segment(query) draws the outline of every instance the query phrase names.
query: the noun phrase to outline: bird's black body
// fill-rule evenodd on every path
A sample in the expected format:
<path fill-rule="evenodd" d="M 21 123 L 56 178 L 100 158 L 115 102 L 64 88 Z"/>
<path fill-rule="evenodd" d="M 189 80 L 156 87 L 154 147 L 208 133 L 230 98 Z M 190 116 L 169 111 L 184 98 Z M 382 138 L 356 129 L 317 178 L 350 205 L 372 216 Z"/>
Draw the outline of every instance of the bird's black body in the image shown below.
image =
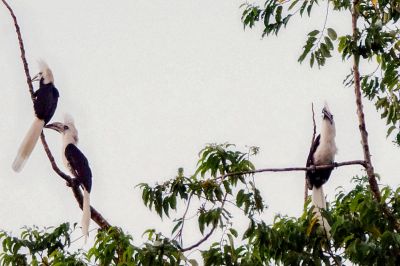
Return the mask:
<path fill-rule="evenodd" d="M 306 176 L 307 180 L 308 188 L 311 189 L 314 187 L 318 188 L 325 184 L 328 180 L 330 176 L 333 169 L 332 168 L 328 168 L 326 169 L 320 169 L 310 170 L 306 171 Z M 313 165 L 315 166 L 314 157 L 314 155 L 320 143 L 320 135 L 318 135 L 314 141 L 311 147 L 309 155 L 307 160 L 306 167 Z"/>
<path fill-rule="evenodd" d="M 84 155 L 74 144 L 68 144 L 65 149 L 65 156 L 69 164 L 71 172 L 74 173 L 75 176 L 88 192 L 92 191 L 91 190 L 92 182 L 92 175 L 87 158 Z"/>
<path fill-rule="evenodd" d="M 55 87 L 53 83 L 43 84 L 43 78 L 41 78 L 40 83 L 40 87 L 34 94 L 34 108 L 37 118 L 44 121 L 46 125 L 50 120 L 54 114 L 57 107 L 58 100 L 59 94 L 58 90 Z"/>

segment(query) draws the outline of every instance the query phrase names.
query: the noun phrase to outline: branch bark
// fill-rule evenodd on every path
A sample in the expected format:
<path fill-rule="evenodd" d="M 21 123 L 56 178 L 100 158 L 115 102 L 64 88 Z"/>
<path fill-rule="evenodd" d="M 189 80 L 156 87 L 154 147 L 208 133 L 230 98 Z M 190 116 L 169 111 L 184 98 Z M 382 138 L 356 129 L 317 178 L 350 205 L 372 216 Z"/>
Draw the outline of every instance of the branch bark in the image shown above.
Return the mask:
<path fill-rule="evenodd" d="M 41 141 L 54 171 L 62 178 L 67 182 L 67 186 L 71 187 L 72 190 L 80 208 L 82 209 L 83 203 L 83 196 L 78 183 L 72 178 L 60 170 L 55 161 L 46 141 L 44 133 L 42 131 L 41 136 Z M 34 100 L 34 91 L 29 70 L 28 64 L 26 59 L 25 50 L 21 33 L 20 28 L 18 24 L 17 19 L 12 9 L 8 3 L 4 0 L 2 0 L 3 3 L 9 11 L 14 23 L 15 28 L 19 44 L 21 55 L 21 59 L 23 64 L 26 77 L 27 83 L 32 101 Z M 95 209 L 91 206 L 91 219 L 103 229 L 107 229 L 111 226 L 103 216 Z"/>
<path fill-rule="evenodd" d="M 359 122 L 359 128 L 361 136 L 361 141 L 364 155 L 364 159 L 366 163 L 366 170 L 368 177 L 370 186 L 373 193 L 376 199 L 380 202 L 381 196 L 380 191 L 377 183 L 372 163 L 371 158 L 368 141 L 368 133 L 366 129 L 364 112 L 363 111 L 363 107 L 362 100 L 360 83 L 359 60 L 359 55 L 355 54 L 353 57 L 353 65 L 354 81 L 355 85 L 354 87 L 356 99 L 357 113 L 358 118 Z M 354 43 L 357 43 L 358 39 L 358 31 L 357 27 L 358 13 L 358 8 L 359 0 L 353 0 L 352 22 L 352 26 L 353 38 Z"/>
<path fill-rule="evenodd" d="M 359 124 L 359 129 L 361 137 L 361 141 L 364 157 L 365 165 L 365 169 L 367 174 L 370 187 L 371 191 L 378 203 L 381 203 L 381 195 L 375 175 L 370 153 L 368 141 L 368 133 L 366 129 L 365 116 L 363 110 L 362 98 L 361 91 L 360 80 L 359 61 L 360 57 L 357 51 L 353 56 L 354 89 L 356 99 L 357 113 Z M 353 0 L 352 17 L 352 37 L 355 46 L 359 39 L 358 27 L 357 26 L 358 16 L 359 18 L 358 7 L 361 0 Z M 389 218 L 396 228 L 397 231 L 400 231 L 400 226 L 399 222 L 395 219 L 392 213 L 389 209 L 385 203 L 382 203 L 382 209 L 385 215 Z"/>

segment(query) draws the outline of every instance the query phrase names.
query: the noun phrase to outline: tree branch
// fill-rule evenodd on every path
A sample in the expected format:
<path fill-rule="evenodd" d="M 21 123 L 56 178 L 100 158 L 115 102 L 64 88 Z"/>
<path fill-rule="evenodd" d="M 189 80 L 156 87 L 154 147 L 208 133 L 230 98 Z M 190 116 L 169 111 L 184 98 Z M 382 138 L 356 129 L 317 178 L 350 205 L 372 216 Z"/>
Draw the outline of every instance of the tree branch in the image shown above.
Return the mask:
<path fill-rule="evenodd" d="M 359 55 L 355 54 L 353 57 L 353 65 L 354 81 L 355 87 L 354 87 L 356 99 L 357 113 L 358 118 L 359 122 L 359 128 L 361 136 L 361 141 L 364 155 L 364 159 L 366 163 L 366 171 L 368 176 L 371 189 L 376 199 L 380 202 L 381 196 L 375 176 L 370 154 L 368 140 L 368 133 L 366 129 L 364 112 L 363 111 L 363 107 L 361 93 L 360 83 L 359 60 Z M 358 40 L 357 19 L 358 21 L 358 6 L 359 0 L 354 0 L 353 3 L 352 20 L 353 40 L 356 44 Z"/>
<path fill-rule="evenodd" d="M 219 176 L 215 178 L 216 180 L 220 179 L 224 179 L 225 177 L 237 175 L 243 175 L 259 173 L 266 172 L 279 172 L 300 171 L 304 171 L 322 169 L 332 168 L 351 165 L 361 165 L 366 168 L 366 162 L 362 160 L 354 160 L 352 161 L 347 161 L 339 163 L 335 163 L 327 165 L 323 165 L 306 167 L 298 167 L 276 168 L 268 168 L 258 169 L 250 171 L 236 172 L 229 173 Z"/>
<path fill-rule="evenodd" d="M 45 137 L 44 133 L 42 131 L 41 136 L 41 140 L 45 151 L 48 157 L 54 171 L 62 178 L 67 182 L 67 186 L 70 186 L 78 203 L 80 208 L 82 209 L 83 201 L 83 196 L 78 183 L 72 178 L 60 170 L 56 163 L 47 143 Z M 18 40 L 21 53 L 21 59 L 23 64 L 27 82 L 32 101 L 34 100 L 34 92 L 28 65 L 26 58 L 24 45 L 19 25 L 18 24 L 17 19 L 12 9 L 6 1 L 2 0 L 3 3 L 9 11 L 11 16 L 13 19 L 16 32 Z M 97 224 L 103 229 L 107 229 L 111 226 L 97 210 L 91 207 L 91 217 L 93 221 Z"/>
<path fill-rule="evenodd" d="M 31 77 L 29 71 L 28 64 L 25 55 L 25 51 L 21 33 L 20 28 L 17 22 L 17 19 L 12 9 L 9 5 L 5 0 L 2 0 L 3 3 L 9 11 L 11 16 L 12 16 L 19 43 L 19 45 L 21 53 L 21 57 L 24 68 L 25 73 L 27 80 L 27 82 L 32 101 L 34 98 L 34 93 L 33 86 L 31 81 Z"/>
<path fill-rule="evenodd" d="M 359 129 L 361 137 L 361 142 L 363 150 L 366 171 L 371 191 L 378 203 L 381 203 L 381 194 L 379 189 L 371 159 L 368 141 L 368 133 L 366 129 L 365 118 L 362 101 L 360 81 L 359 62 L 360 57 L 357 51 L 353 56 L 354 89 L 356 99 L 357 113 L 358 118 L 359 122 Z M 358 33 L 357 23 L 359 15 L 358 8 L 360 0 L 353 0 L 352 17 L 352 35 L 353 41 L 356 45 L 359 38 Z M 399 222 L 395 219 L 392 213 L 389 209 L 383 202 L 382 209 L 384 213 L 392 222 L 395 226 L 397 231 L 400 231 L 400 226 Z"/>

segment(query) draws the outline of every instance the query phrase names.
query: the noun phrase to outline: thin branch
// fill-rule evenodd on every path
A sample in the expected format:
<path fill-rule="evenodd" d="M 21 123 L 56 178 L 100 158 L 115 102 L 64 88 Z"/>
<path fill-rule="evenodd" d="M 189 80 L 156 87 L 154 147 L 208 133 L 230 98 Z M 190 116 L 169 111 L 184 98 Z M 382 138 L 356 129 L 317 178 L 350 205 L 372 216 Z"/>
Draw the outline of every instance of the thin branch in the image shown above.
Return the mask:
<path fill-rule="evenodd" d="M 215 178 L 216 180 L 220 179 L 224 179 L 225 177 L 237 175 L 243 175 L 259 173 L 266 172 L 279 172 L 300 171 L 309 171 L 307 170 L 313 171 L 311 170 L 325 169 L 338 167 L 352 165 L 361 165 L 366 168 L 366 162 L 362 160 L 354 160 L 352 161 L 347 161 L 339 163 L 335 163 L 326 165 L 313 166 L 305 167 L 298 167 L 276 168 L 270 168 L 258 169 L 250 171 L 234 172 L 222 175 Z"/>
<path fill-rule="evenodd" d="M 29 71 L 28 64 L 25 55 L 25 51 L 21 33 L 20 28 L 17 22 L 17 19 L 12 9 L 9 5 L 5 0 L 2 0 L 3 3 L 9 11 L 11 16 L 12 16 L 19 43 L 19 45 L 21 53 L 21 57 L 23 64 L 29 90 L 31 97 L 32 101 L 34 98 L 34 93 L 33 86 L 31 81 L 31 77 Z"/>
<path fill-rule="evenodd" d="M 210 232 L 197 242 L 194 244 L 188 247 L 184 248 L 181 249 L 181 252 L 185 252 L 192 249 L 197 247 L 201 245 L 204 242 L 212 235 L 215 230 L 217 226 L 217 224 L 215 225 L 213 225 L 213 227 Z M 221 205 L 221 210 L 223 210 L 226 200 L 228 193 L 225 193 L 224 198 Z"/>
<path fill-rule="evenodd" d="M 312 51 L 313 52 L 315 51 L 316 47 L 318 47 L 321 42 L 321 40 L 324 34 L 326 27 L 328 18 L 329 10 L 329 5 L 330 1 L 327 1 L 326 11 L 325 16 L 324 24 L 319 36 L 319 38 L 316 44 L 313 48 Z"/>
<path fill-rule="evenodd" d="M 67 186 L 70 186 L 78 203 L 80 208 L 82 209 L 83 201 L 83 196 L 78 183 L 72 178 L 60 170 L 56 163 L 47 143 L 45 137 L 44 133 L 42 131 L 41 136 L 41 140 L 45 151 L 48 157 L 54 171 L 62 178 L 67 182 Z M 21 53 L 21 59 L 23 64 L 27 82 L 32 101 L 34 100 L 34 92 L 28 65 L 26 58 L 24 46 L 20 28 L 18 24 L 17 19 L 12 9 L 6 1 L 2 0 L 3 3 L 9 11 L 11 16 L 13 19 L 16 32 L 18 40 Z M 91 207 L 91 216 L 92 220 L 96 222 L 102 229 L 107 229 L 111 226 L 97 210 Z"/>
<path fill-rule="evenodd" d="M 73 179 L 69 176 L 60 170 L 55 161 L 54 157 L 51 152 L 47 143 L 44 133 L 42 132 L 40 136 L 44 149 L 48 157 L 52 167 L 55 172 L 62 178 L 66 181 L 68 186 L 72 187 L 73 185 Z"/>
<path fill-rule="evenodd" d="M 186 218 L 186 216 L 188 212 L 190 206 L 190 202 L 193 195 L 193 192 L 192 192 L 189 197 L 188 199 L 186 208 L 184 213 L 181 219 L 182 221 L 180 228 L 174 239 L 177 238 L 179 239 L 181 245 L 183 245 L 183 237 L 182 232 L 183 234 L 184 225 Z"/>
<path fill-rule="evenodd" d="M 315 140 L 316 132 L 316 128 L 315 115 L 313 103 L 311 105 L 312 113 L 313 129 L 313 133 L 310 148 L 310 152 L 309 152 L 310 154 Z M 308 195 L 307 173 L 305 176 L 305 180 L 304 197 L 304 204 L 307 201 Z"/>
<path fill-rule="evenodd" d="M 361 142 L 363 150 L 364 155 L 365 167 L 371 191 L 375 198 L 378 203 L 381 203 L 381 194 L 379 189 L 371 159 L 368 141 L 368 133 L 366 129 L 365 118 L 362 101 L 360 81 L 359 62 L 360 57 L 358 53 L 354 53 L 353 58 L 354 87 L 355 94 L 357 110 L 357 114 L 359 122 L 359 129 L 361 137 Z M 358 32 L 357 23 L 359 15 L 358 11 L 360 0 L 353 0 L 352 17 L 352 37 L 355 44 L 359 40 Z M 391 221 L 394 225 L 397 231 L 400 231 L 400 225 L 393 215 L 393 214 L 389 209 L 383 202 L 382 209 L 384 213 Z"/>

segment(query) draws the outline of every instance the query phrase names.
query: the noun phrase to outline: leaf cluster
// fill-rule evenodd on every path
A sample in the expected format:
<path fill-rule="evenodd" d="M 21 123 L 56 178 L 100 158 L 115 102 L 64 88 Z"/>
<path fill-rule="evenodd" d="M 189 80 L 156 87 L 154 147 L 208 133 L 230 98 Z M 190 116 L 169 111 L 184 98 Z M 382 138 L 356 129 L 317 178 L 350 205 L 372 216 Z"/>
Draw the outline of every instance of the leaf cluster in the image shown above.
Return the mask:
<path fill-rule="evenodd" d="M 21 233 L 20 238 L 14 237 L 4 231 L 0 231 L 0 238 L 2 242 L 2 247 L 3 251 L 0 254 L 0 261 L 1 265 L 78 265 L 87 265 L 79 257 L 79 252 L 71 253 L 68 250 L 71 244 L 70 235 L 75 227 L 75 224 L 72 229 L 68 223 L 64 223 L 55 228 L 50 227 L 44 229 L 40 229 L 37 227 L 29 228 L 25 227 Z"/>
<path fill-rule="evenodd" d="M 200 232 L 204 235 L 205 229 L 210 226 L 212 230 L 218 226 L 222 228 L 226 226 L 231 217 L 231 213 L 225 204 L 228 201 L 232 204 L 236 203 L 237 208 L 242 209 L 245 216 L 252 216 L 257 212 L 261 212 L 265 207 L 259 191 L 255 186 L 254 182 L 247 181 L 243 172 L 247 172 L 255 169 L 249 158 L 250 154 L 234 150 L 234 145 L 226 143 L 223 144 L 210 144 L 200 151 L 196 172 L 190 177 L 185 177 L 183 173 L 183 169 L 179 169 L 176 177 L 161 184 L 153 186 L 143 183 L 138 186 L 142 189 L 142 198 L 145 205 L 150 209 L 154 208 L 161 218 L 164 214 L 169 218 L 169 209 L 176 209 L 176 204 L 177 200 L 184 200 L 189 206 L 191 197 L 197 198 L 196 216 L 198 217 L 198 227 Z M 186 212 L 182 217 L 175 219 L 175 224 L 171 234 L 177 233 L 180 237 L 186 218 Z M 253 147 L 249 150 L 253 154 L 259 151 Z M 239 184 L 244 187 L 238 190 Z"/>

